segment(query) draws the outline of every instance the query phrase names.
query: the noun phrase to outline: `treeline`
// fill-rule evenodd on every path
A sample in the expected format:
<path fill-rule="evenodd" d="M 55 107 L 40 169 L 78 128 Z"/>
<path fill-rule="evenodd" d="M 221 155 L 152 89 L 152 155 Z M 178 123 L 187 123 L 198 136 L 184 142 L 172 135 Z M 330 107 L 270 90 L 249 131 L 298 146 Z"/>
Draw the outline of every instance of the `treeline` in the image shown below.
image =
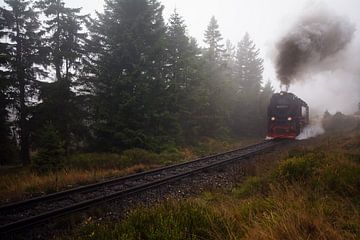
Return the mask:
<path fill-rule="evenodd" d="M 204 35 L 204 47 L 199 47 L 195 39 L 189 36 L 183 19 L 175 10 L 166 24 L 163 17 L 163 6 L 157 0 L 105 0 L 104 13 L 98 13 L 96 19 L 81 15 L 80 9 L 68 8 L 62 0 L 5 0 L 5 6 L 0 8 L 0 51 L 0 154 L 2 163 L 13 160 L 18 148 L 23 165 L 30 163 L 30 150 L 37 150 L 44 145 L 42 135 L 50 129 L 55 131 L 66 154 L 76 151 L 119 151 L 136 147 L 159 151 L 166 146 L 192 144 L 204 137 L 251 136 L 263 136 L 265 128 L 266 104 L 273 91 L 269 82 L 263 86 L 263 62 L 255 45 L 247 33 L 235 48 L 228 40 L 225 45 L 216 20 L 212 17 Z"/>

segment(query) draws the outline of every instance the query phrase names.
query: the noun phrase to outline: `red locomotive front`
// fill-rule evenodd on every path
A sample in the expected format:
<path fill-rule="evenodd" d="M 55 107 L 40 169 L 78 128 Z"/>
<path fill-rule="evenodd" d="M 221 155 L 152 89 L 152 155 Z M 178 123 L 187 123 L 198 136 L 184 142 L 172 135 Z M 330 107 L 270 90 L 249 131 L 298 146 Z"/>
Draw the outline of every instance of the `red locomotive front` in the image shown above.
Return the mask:
<path fill-rule="evenodd" d="M 309 108 L 307 104 L 302 100 L 291 93 L 285 92 L 280 92 L 272 96 L 268 109 L 268 138 L 276 139 L 280 138 L 284 138 L 295 139 L 301 132 L 304 127 L 309 124 Z"/>

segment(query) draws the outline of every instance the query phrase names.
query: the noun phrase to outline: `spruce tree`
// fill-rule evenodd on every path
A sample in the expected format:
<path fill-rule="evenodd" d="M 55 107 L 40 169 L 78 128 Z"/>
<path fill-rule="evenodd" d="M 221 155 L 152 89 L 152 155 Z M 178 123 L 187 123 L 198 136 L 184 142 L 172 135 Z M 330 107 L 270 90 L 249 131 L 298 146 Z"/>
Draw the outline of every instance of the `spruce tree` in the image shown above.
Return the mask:
<path fill-rule="evenodd" d="M 198 124 L 193 116 L 196 114 L 196 106 L 200 105 L 199 98 L 194 97 L 198 95 L 200 79 L 199 73 L 200 69 L 200 59 L 198 56 L 200 51 L 195 40 L 187 35 L 187 30 L 183 18 L 179 15 L 175 9 L 169 20 L 167 32 L 166 63 L 166 76 L 167 90 L 166 92 L 168 100 L 167 102 L 169 110 L 174 117 L 175 124 L 180 126 L 179 132 L 182 136 L 183 140 L 193 138 L 195 138 L 196 133 L 195 129 Z"/>
<path fill-rule="evenodd" d="M 187 74 L 188 58 L 191 50 L 190 48 L 189 39 L 186 35 L 186 27 L 184 21 L 175 9 L 174 13 L 170 16 L 169 23 L 167 33 L 167 65 L 170 75 L 166 77 L 168 77 L 169 88 L 176 92 L 187 87 Z"/>
<path fill-rule="evenodd" d="M 270 99 L 274 93 L 274 89 L 272 85 L 270 80 L 268 80 L 262 89 L 262 92 L 261 93 L 263 97 L 265 100 L 266 101 L 270 100 Z"/>
<path fill-rule="evenodd" d="M 207 58 L 211 61 L 220 61 L 223 53 L 224 51 L 224 45 L 221 43 L 223 39 L 219 29 L 219 26 L 217 21 L 214 15 L 211 19 L 204 36 L 205 36 L 204 42 L 206 43 L 206 52 Z"/>
<path fill-rule="evenodd" d="M 0 165 L 3 165 L 13 159 L 11 159 L 13 154 L 11 154 L 12 150 L 10 139 L 10 126 L 8 121 L 9 115 L 8 108 L 11 106 L 10 103 L 9 93 L 10 89 L 9 72 L 6 68 L 8 64 L 8 60 L 9 55 L 6 43 L 0 41 L 0 103 L 0 157 L 1 155 L 0 161 Z M 2 10 L 0 13 L 0 39 L 4 38 L 5 24 L 4 13 Z"/>
<path fill-rule="evenodd" d="M 262 76 L 264 68 L 263 65 L 263 60 L 260 56 L 260 50 L 256 48 L 255 44 L 250 38 L 249 34 L 247 32 L 243 38 L 238 45 L 236 57 L 236 76 L 239 87 L 243 88 L 248 95 L 253 96 L 258 95 L 260 92 L 263 78 Z"/>
<path fill-rule="evenodd" d="M 246 135 L 257 136 L 262 134 L 262 128 L 258 127 L 263 123 L 263 116 L 262 114 L 263 110 L 260 103 L 262 81 L 263 77 L 262 76 L 264 68 L 263 65 L 263 59 L 259 56 L 260 52 L 259 50 L 251 39 L 247 32 L 239 43 L 236 56 L 235 75 L 235 84 L 238 89 L 237 96 L 237 104 L 238 108 L 234 111 L 233 119 L 235 119 L 234 124 L 235 132 L 239 135 Z"/>
<path fill-rule="evenodd" d="M 227 40 L 226 42 L 224 54 L 224 60 L 226 63 L 226 65 L 229 70 L 233 70 L 234 69 L 236 53 L 235 47 L 230 40 Z M 233 71 L 228 71 L 231 72 Z"/>
<path fill-rule="evenodd" d="M 94 109 L 95 120 L 92 126 L 95 134 L 96 146 L 104 150 L 121 149 L 131 147 L 156 147 L 157 141 L 165 135 L 169 122 L 167 116 L 165 101 L 162 97 L 166 89 L 166 84 L 164 76 L 166 29 L 162 15 L 163 7 L 157 0 L 106 0 L 104 13 L 98 15 L 99 22 L 94 24 L 90 29 L 92 40 L 88 46 L 88 58 L 92 64 L 88 67 L 95 75 L 93 83 L 95 96 Z"/>
<path fill-rule="evenodd" d="M 48 54 L 47 60 L 51 70 L 55 72 L 55 78 L 48 82 L 43 82 L 41 85 L 40 99 L 43 101 L 37 109 L 36 122 L 40 129 L 47 121 L 51 121 L 59 132 L 60 136 L 64 142 L 66 152 L 68 154 L 72 138 L 77 135 L 78 129 L 82 128 L 82 120 L 84 117 L 84 112 L 76 94 L 71 90 L 79 86 L 79 74 L 82 69 L 82 64 L 81 60 L 84 53 L 84 43 L 86 35 L 83 30 L 83 26 L 86 20 L 87 16 L 80 15 L 80 8 L 68 8 L 62 0 L 42 0 L 37 2 L 37 7 L 42 10 L 45 16 L 44 30 L 48 33 L 42 43 L 47 46 Z M 77 92 L 80 93 L 78 88 Z"/>
<path fill-rule="evenodd" d="M 268 105 L 269 107 L 270 100 L 275 91 L 274 90 L 270 80 L 268 80 L 264 86 L 263 85 L 260 97 L 260 105 L 261 111 L 260 109 L 262 124 L 262 132 L 263 130 L 262 134 L 265 135 L 267 130 L 267 126 L 268 122 L 267 123 L 268 118 L 267 114 L 268 110 Z"/>
<path fill-rule="evenodd" d="M 8 110 L 11 106 L 10 95 L 9 97 L 10 89 L 9 76 L 7 72 L 3 70 L 0 70 L 0 157 L 0 165 L 2 165 L 16 161 L 16 145 L 14 141 L 12 141 L 13 137 L 11 131 L 11 124 L 9 121 L 9 110 Z M 6 65 L 6 60 L 4 59 L 4 55 L 0 55 L 0 69 L 5 69 Z M 2 44 L 0 44 L 0 48 L 2 48 Z"/>
<path fill-rule="evenodd" d="M 46 18 L 44 28 L 48 35 L 43 41 L 48 46 L 49 54 L 49 62 L 55 71 L 56 81 L 64 81 L 71 82 L 74 75 L 81 67 L 81 59 L 84 53 L 83 45 L 86 35 L 83 30 L 83 26 L 88 16 L 86 15 L 80 15 L 81 8 L 67 8 L 63 0 L 39 0 L 36 5 L 44 14 Z"/>
<path fill-rule="evenodd" d="M 30 131 L 29 120 L 31 117 L 30 110 L 30 106 L 34 104 L 32 101 L 37 85 L 37 75 L 44 74 L 39 65 L 43 63 L 41 39 L 43 32 L 39 31 L 40 25 L 38 18 L 38 13 L 34 11 L 30 1 L 20 0 L 4 0 L 7 6 L 0 9 L 4 24 L 4 27 L 1 33 L 7 40 L 4 44 L 6 44 L 7 52 L 3 53 L 8 60 L 8 64 L 6 65 L 6 69 L 9 73 L 11 85 L 11 94 L 14 100 L 12 105 L 15 107 L 17 115 L 21 153 L 21 159 L 24 165 L 30 164 L 30 156 L 29 152 L 30 146 L 29 137 Z"/>
<path fill-rule="evenodd" d="M 205 102 L 204 102 L 201 116 L 202 120 L 201 129 L 203 136 L 213 136 L 213 137 L 227 134 L 227 128 L 226 124 L 228 115 L 227 110 L 224 106 L 227 106 L 227 98 L 228 80 L 226 76 L 226 65 L 224 61 L 224 46 L 222 43 L 223 39 L 219 29 L 219 26 L 215 17 L 212 17 L 208 26 L 205 32 L 205 36 L 204 41 L 206 44 L 203 57 L 204 62 L 203 69 L 203 87 L 206 91 L 203 95 Z"/>

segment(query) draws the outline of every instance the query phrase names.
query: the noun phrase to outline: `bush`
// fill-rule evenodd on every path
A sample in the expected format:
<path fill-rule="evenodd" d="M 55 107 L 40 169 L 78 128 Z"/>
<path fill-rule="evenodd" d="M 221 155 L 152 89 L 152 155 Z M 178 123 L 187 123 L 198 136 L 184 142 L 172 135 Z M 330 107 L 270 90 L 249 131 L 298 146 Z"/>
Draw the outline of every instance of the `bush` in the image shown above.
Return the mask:
<path fill-rule="evenodd" d="M 327 133 L 328 132 L 337 132 L 350 131 L 356 129 L 359 125 L 359 121 L 354 117 L 345 115 L 340 112 L 335 113 L 337 114 L 332 115 L 327 112 L 326 112 L 322 121 L 323 126 Z"/>
<path fill-rule="evenodd" d="M 233 194 L 238 197 L 243 197 L 252 195 L 260 193 L 263 193 L 267 191 L 267 183 L 263 178 L 255 177 L 250 177 L 246 179 L 246 180 L 240 187 L 233 190 Z"/>
<path fill-rule="evenodd" d="M 304 151 L 303 152 L 296 150 L 289 152 L 289 156 L 293 156 L 286 159 L 279 164 L 278 168 L 274 173 L 277 178 L 290 182 L 299 182 L 308 180 L 314 173 L 317 168 L 323 164 L 326 157 L 325 153 L 319 150 L 309 151 L 308 152 Z"/>
<path fill-rule="evenodd" d="M 160 162 L 166 164 L 170 163 L 179 162 L 183 160 L 184 160 L 185 157 L 182 152 L 180 152 L 177 148 L 173 147 L 169 147 L 164 150 L 164 151 L 159 154 Z"/>
<path fill-rule="evenodd" d="M 131 213 L 128 218 L 121 223 L 116 225 L 115 227 L 110 225 L 103 225 L 99 226 L 91 224 L 82 229 L 81 239 L 120 239 L 129 240 L 133 239 L 164 240 L 173 239 L 171 240 L 194 239 L 212 239 L 208 229 L 212 227 L 221 228 L 225 231 L 225 227 L 221 223 L 218 216 L 209 208 L 198 203 L 171 201 L 158 206 L 150 208 L 140 208 Z"/>
<path fill-rule="evenodd" d="M 125 165 L 121 163 L 121 156 L 120 154 L 110 153 L 84 153 L 80 154 L 76 154 L 66 158 L 65 162 L 65 166 L 68 168 L 73 169 L 84 170 L 105 169 L 114 169 L 123 168 L 124 166 Z"/>
<path fill-rule="evenodd" d="M 281 163 L 280 164 L 277 173 L 276 173 L 279 178 L 285 180 L 289 182 L 302 181 L 307 180 L 312 174 L 314 170 L 314 167 L 311 161 L 310 161 L 305 158 L 299 158 L 295 157 L 286 160 Z"/>
<path fill-rule="evenodd" d="M 63 164 L 64 154 L 64 150 L 61 142 L 57 132 L 52 124 L 47 124 L 44 128 L 40 136 L 39 147 L 38 152 L 36 156 L 33 160 L 33 166 L 37 172 L 42 173 L 46 173 L 52 171 L 57 171 L 62 168 Z"/>
<path fill-rule="evenodd" d="M 356 166 L 349 164 L 343 163 L 339 163 L 339 164 L 327 166 L 321 175 L 319 180 L 323 184 L 323 188 L 328 191 L 334 192 L 341 195 L 346 196 L 354 196 L 360 194 L 360 166 Z"/>
<path fill-rule="evenodd" d="M 139 164 L 143 164 L 147 165 L 156 164 L 160 163 L 160 159 L 158 154 L 142 149 L 135 148 L 133 149 L 127 150 L 123 152 L 120 160 L 124 166 L 130 166 Z"/>

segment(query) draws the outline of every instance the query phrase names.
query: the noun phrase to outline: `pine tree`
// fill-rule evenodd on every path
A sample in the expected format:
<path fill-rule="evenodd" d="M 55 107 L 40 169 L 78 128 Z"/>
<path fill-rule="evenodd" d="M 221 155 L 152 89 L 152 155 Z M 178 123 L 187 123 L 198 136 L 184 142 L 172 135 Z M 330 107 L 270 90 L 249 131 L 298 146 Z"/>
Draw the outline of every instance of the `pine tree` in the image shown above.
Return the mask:
<path fill-rule="evenodd" d="M 259 56 L 260 52 L 259 50 L 251 39 L 248 33 L 246 33 L 241 41 L 239 42 L 236 57 L 236 76 L 238 83 L 239 87 L 245 89 L 244 93 L 246 93 L 252 96 L 257 95 L 260 93 L 262 82 L 263 77 L 262 76 L 264 68 L 263 65 L 263 59 Z"/>
<path fill-rule="evenodd" d="M 6 69 L 9 73 L 13 98 L 15 99 L 13 103 L 17 114 L 21 153 L 21 159 L 24 165 L 29 164 L 30 160 L 30 156 L 29 151 L 30 147 L 29 136 L 30 132 L 29 119 L 31 118 L 29 106 L 33 104 L 32 101 L 37 84 L 37 75 L 44 73 L 38 65 L 43 63 L 42 53 L 41 38 L 43 32 L 39 31 L 40 25 L 38 19 L 38 13 L 34 11 L 30 1 L 20 0 L 4 0 L 8 8 L 1 8 L 2 15 L 5 27 L 1 34 L 7 39 L 6 46 L 8 50 L 5 54 L 8 61 Z"/>
<path fill-rule="evenodd" d="M 235 47 L 231 42 L 232 41 L 228 40 L 226 42 L 224 54 L 224 59 L 226 63 L 227 68 L 230 70 L 234 69 L 235 63 L 236 52 Z"/>
<path fill-rule="evenodd" d="M 270 80 L 268 80 L 265 85 L 262 89 L 262 92 L 261 93 L 263 97 L 266 101 L 270 100 L 270 99 L 274 93 L 274 89 L 272 85 Z"/>
<path fill-rule="evenodd" d="M 175 9 L 169 20 L 167 32 L 166 63 L 166 76 L 167 90 L 166 92 L 168 101 L 167 102 L 169 111 L 174 117 L 175 125 L 179 125 L 180 129 L 178 135 L 182 135 L 182 140 L 193 138 L 196 136 L 195 130 L 196 121 L 194 118 L 195 106 L 199 105 L 198 100 L 200 99 L 193 97 L 198 94 L 199 80 L 199 76 L 200 60 L 198 56 L 200 52 L 195 39 L 188 37 L 186 26 L 182 17 L 177 12 Z"/>
<path fill-rule="evenodd" d="M 0 42 L 0 53 L 1 51 L 0 58 L 0 154 L 1 158 L 0 161 L 0 165 L 3 165 L 11 160 L 13 154 L 9 153 L 11 151 L 10 132 L 9 124 L 8 120 L 9 116 L 8 108 L 10 107 L 10 102 L 8 94 L 10 85 L 9 77 L 9 71 L 7 71 L 6 67 L 8 64 L 8 57 L 9 55 L 6 43 Z M 4 11 L 0 11 L 0 39 L 4 38 L 5 24 L 5 20 L 3 16 Z"/>
<path fill-rule="evenodd" d="M 204 41 L 206 44 L 204 51 L 204 57 L 203 74 L 204 81 L 202 86 L 205 90 L 203 107 L 201 116 L 202 120 L 201 129 L 203 136 L 216 136 L 226 134 L 227 130 L 226 124 L 228 115 L 227 108 L 223 107 L 227 105 L 227 98 L 228 80 L 226 74 L 226 64 L 224 56 L 224 51 L 222 42 L 223 38 L 219 30 L 219 26 L 215 17 L 212 17 L 208 26 L 205 32 L 205 37 Z"/>
<path fill-rule="evenodd" d="M 270 80 L 268 80 L 262 89 L 260 97 L 260 101 L 261 111 L 260 110 L 262 125 L 261 124 L 259 128 L 262 129 L 262 133 L 265 135 L 267 130 L 267 126 L 268 122 L 267 123 L 268 115 L 267 117 L 268 108 L 270 101 L 271 98 L 274 93 L 275 92 Z"/>
<path fill-rule="evenodd" d="M 58 131 L 65 144 L 66 153 L 68 154 L 72 137 L 82 126 L 81 120 L 85 117 L 77 96 L 71 89 L 79 87 L 79 73 L 82 65 L 81 60 L 84 53 L 84 42 L 86 36 L 82 29 L 87 17 L 79 14 L 81 9 L 77 8 L 68 8 L 62 0 L 42 0 L 37 2 L 37 7 L 42 10 L 46 18 L 44 28 L 48 35 L 42 42 L 47 46 L 48 52 L 48 62 L 51 68 L 55 73 L 55 79 L 51 79 L 51 83 L 45 82 L 41 84 L 41 92 L 40 96 L 43 103 L 37 108 L 37 125 L 41 128 L 47 121 L 51 121 Z"/>
<path fill-rule="evenodd" d="M 166 30 L 162 15 L 163 7 L 157 0 L 115 0 L 106 2 L 104 14 L 99 14 L 99 23 L 91 26 L 92 42 L 88 45 L 91 66 L 87 68 L 95 73 L 94 81 L 95 105 L 95 121 L 93 125 L 96 141 L 96 145 L 102 149 L 121 149 L 134 146 L 141 147 L 151 147 L 156 145 L 155 140 L 165 134 L 169 123 L 166 118 L 166 106 L 162 97 L 166 89 L 166 83 L 164 79 L 165 52 Z"/>
<path fill-rule="evenodd" d="M 86 35 L 83 31 L 83 25 L 88 15 L 79 15 L 81 8 L 67 8 L 63 0 L 41 0 L 37 2 L 37 7 L 46 15 L 45 26 L 45 30 L 48 34 L 47 38 L 44 39 L 49 49 L 49 61 L 52 67 L 54 68 L 57 81 L 65 81 L 70 82 L 75 72 L 80 70 L 81 64 L 81 58 L 84 53 L 83 44 Z"/>
<path fill-rule="evenodd" d="M 11 103 L 9 95 L 10 89 L 10 85 L 8 71 L 0 70 L 0 157 L 1 155 L 0 161 L 0 165 L 3 165 L 7 163 L 13 162 L 15 161 L 16 147 L 15 142 L 12 141 L 12 135 L 10 127 L 9 117 L 9 113 L 8 109 L 11 107 Z M 0 69 L 4 69 L 7 64 L 6 59 L 3 58 L 7 55 L 0 54 Z M 7 50 L 3 49 L 4 45 L 0 43 L 0 48 L 3 54 Z"/>
<path fill-rule="evenodd" d="M 261 96 L 262 76 L 264 68 L 263 65 L 263 59 L 259 56 L 260 54 L 259 50 L 251 39 L 247 32 L 239 43 L 236 56 L 235 75 L 235 83 L 238 90 L 237 93 L 237 104 L 236 102 L 237 109 L 235 109 L 233 117 L 234 121 L 233 129 L 237 135 L 262 135 L 262 128 L 258 127 L 263 125 L 263 110 L 261 104 Z"/>
<path fill-rule="evenodd" d="M 224 50 L 223 48 L 225 46 L 221 43 L 223 39 L 219 29 L 219 26 L 217 21 L 214 15 L 211 19 L 204 36 L 205 36 L 204 42 L 207 44 L 206 49 L 206 54 L 208 59 L 213 62 L 220 61 Z"/>
<path fill-rule="evenodd" d="M 169 20 L 169 24 L 167 32 L 167 66 L 169 71 L 169 75 L 167 77 L 169 85 L 169 88 L 176 92 L 187 87 L 187 74 L 188 58 L 191 53 L 189 39 L 186 35 L 186 27 L 184 21 L 175 9 Z"/>

